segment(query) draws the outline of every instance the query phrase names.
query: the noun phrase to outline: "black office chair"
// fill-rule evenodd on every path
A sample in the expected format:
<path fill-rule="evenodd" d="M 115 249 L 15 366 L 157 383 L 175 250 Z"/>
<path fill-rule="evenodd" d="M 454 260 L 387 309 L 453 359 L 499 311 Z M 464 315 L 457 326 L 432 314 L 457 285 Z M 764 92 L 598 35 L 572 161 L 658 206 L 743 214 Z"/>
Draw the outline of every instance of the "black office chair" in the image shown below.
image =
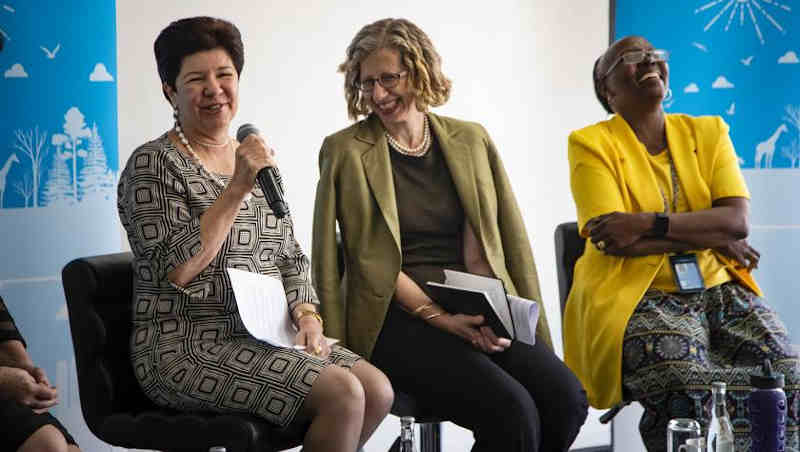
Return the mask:
<path fill-rule="evenodd" d="M 62 280 L 66 297 L 76 361 L 82 412 L 89 429 L 100 439 L 112 445 L 126 448 L 206 452 L 213 446 L 225 446 L 228 452 L 274 451 L 287 449 L 301 444 L 306 428 L 280 430 L 262 419 L 251 415 L 224 415 L 212 413 L 185 413 L 158 407 L 143 394 L 135 378 L 129 355 L 129 342 L 132 324 L 132 287 L 133 277 L 131 252 L 78 258 L 67 264 L 62 271 Z"/>
<path fill-rule="evenodd" d="M 563 318 L 564 311 L 573 280 L 574 268 L 575 264 L 579 257 L 583 254 L 585 246 L 585 240 L 580 236 L 576 222 L 566 222 L 558 225 L 555 231 L 555 248 L 561 313 Z"/>
<path fill-rule="evenodd" d="M 569 293 L 573 282 L 574 268 L 577 261 L 582 255 L 585 249 L 585 239 L 580 236 L 577 224 L 576 222 L 568 222 L 557 225 L 555 232 L 555 247 L 560 304 L 560 308 L 562 319 L 566 305 Z M 589 449 L 585 452 L 608 452 L 613 451 L 613 434 L 612 437 L 612 444 L 607 447 L 603 446 Z M 613 418 L 610 422 L 613 431 Z"/>
<path fill-rule="evenodd" d="M 415 418 L 415 423 L 420 424 L 420 452 L 441 452 L 442 448 L 441 429 L 441 422 L 446 421 L 446 419 L 432 415 L 430 407 L 426 406 L 424 401 L 418 400 L 408 394 L 395 391 L 395 397 L 390 413 L 399 417 L 410 416 Z M 345 267 L 344 255 L 340 236 L 337 231 L 337 259 L 340 280 L 344 277 Z M 399 451 L 400 437 L 399 435 L 390 448 L 390 452 Z"/>

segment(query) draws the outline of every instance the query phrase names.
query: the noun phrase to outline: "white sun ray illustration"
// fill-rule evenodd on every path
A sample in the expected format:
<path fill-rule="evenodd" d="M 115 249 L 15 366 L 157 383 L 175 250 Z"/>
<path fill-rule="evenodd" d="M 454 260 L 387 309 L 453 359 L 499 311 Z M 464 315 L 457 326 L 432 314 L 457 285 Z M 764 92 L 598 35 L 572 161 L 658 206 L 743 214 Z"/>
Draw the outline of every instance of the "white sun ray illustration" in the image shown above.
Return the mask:
<path fill-rule="evenodd" d="M 717 21 L 727 15 L 727 20 L 723 30 L 729 31 L 732 23 L 738 17 L 739 28 L 744 27 L 746 22 L 752 23 L 754 31 L 761 44 L 765 44 L 765 39 L 759 24 L 759 18 L 763 19 L 784 35 L 787 31 L 774 16 L 774 12 L 784 12 L 791 13 L 791 6 L 778 0 L 710 0 L 694 10 L 694 14 L 699 14 L 708 11 L 716 12 L 703 29 L 705 33 L 712 28 Z"/>

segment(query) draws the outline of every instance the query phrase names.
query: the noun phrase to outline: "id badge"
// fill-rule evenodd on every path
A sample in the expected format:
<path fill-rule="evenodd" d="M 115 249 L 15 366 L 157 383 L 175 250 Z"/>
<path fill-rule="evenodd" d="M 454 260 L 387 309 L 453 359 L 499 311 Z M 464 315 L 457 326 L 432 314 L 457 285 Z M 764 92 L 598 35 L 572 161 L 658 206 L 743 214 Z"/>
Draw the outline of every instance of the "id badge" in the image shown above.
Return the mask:
<path fill-rule="evenodd" d="M 694 293 L 699 292 L 705 289 L 704 279 L 700 271 L 696 254 L 678 254 L 669 257 L 675 281 L 680 293 Z"/>

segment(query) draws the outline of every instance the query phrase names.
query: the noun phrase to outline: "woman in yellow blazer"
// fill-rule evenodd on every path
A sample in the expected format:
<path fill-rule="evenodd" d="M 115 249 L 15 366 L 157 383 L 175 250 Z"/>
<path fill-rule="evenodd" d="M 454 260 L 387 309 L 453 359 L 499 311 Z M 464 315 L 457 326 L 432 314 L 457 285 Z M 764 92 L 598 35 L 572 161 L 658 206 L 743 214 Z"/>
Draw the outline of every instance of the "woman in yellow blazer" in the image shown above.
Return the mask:
<path fill-rule="evenodd" d="M 572 133 L 569 138 L 570 178 L 581 234 L 589 240 L 584 255 L 578 260 L 564 318 L 565 361 L 585 385 L 591 406 L 604 409 L 624 401 L 638 400 L 646 409 L 639 428 L 648 451 L 664 451 L 666 427 L 671 417 L 697 418 L 706 429 L 710 417 L 712 381 L 726 382 L 730 396 L 726 399 L 735 429 L 737 451 L 750 450 L 747 396 L 750 390 L 748 373 L 755 373 L 766 357 L 786 377 L 787 393 L 796 404 L 800 371 L 796 353 L 789 347 L 786 329 L 767 305 L 749 271 L 757 265 L 760 254 L 747 244 L 749 195 L 725 123 L 718 117 L 696 117 L 664 113 L 661 103 L 668 86 L 667 54 L 640 37 L 629 37 L 615 42 L 596 63 L 593 72 L 597 97 L 609 113 L 616 113 L 612 118 Z M 797 444 L 797 409 L 787 423 L 787 445 Z"/>
<path fill-rule="evenodd" d="M 317 190 L 313 236 L 313 275 L 328 333 L 339 338 L 386 373 L 395 389 L 418 397 L 444 417 L 475 432 L 474 451 L 567 451 L 586 417 L 587 403 L 579 381 L 553 353 L 543 307 L 537 328 L 538 340 L 535 347 L 495 336 L 479 316 L 448 313 L 427 295 L 425 281 L 443 281 L 445 268 L 498 277 L 510 293 L 541 301 L 534 261 L 521 215 L 498 153 L 483 126 L 425 112 L 428 106 L 442 105 L 449 97 L 450 83 L 441 72 L 439 56 L 423 31 L 405 19 L 386 19 L 366 26 L 354 37 L 340 70 L 345 73 L 345 90 L 351 119 L 366 118 L 326 138 L 319 155 L 320 179 Z M 345 278 L 339 281 L 336 238 L 337 221 L 344 250 Z"/>

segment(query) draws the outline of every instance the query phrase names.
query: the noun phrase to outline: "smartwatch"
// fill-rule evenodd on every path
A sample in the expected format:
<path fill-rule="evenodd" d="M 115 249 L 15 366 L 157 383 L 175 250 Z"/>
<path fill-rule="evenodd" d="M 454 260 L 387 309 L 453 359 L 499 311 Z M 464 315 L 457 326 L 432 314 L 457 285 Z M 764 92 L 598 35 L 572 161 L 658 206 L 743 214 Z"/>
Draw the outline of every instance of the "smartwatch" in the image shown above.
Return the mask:
<path fill-rule="evenodd" d="M 658 238 L 662 238 L 666 236 L 669 229 L 669 218 L 668 214 L 661 212 L 657 212 L 655 215 L 655 220 L 653 226 L 651 230 L 652 236 Z"/>

